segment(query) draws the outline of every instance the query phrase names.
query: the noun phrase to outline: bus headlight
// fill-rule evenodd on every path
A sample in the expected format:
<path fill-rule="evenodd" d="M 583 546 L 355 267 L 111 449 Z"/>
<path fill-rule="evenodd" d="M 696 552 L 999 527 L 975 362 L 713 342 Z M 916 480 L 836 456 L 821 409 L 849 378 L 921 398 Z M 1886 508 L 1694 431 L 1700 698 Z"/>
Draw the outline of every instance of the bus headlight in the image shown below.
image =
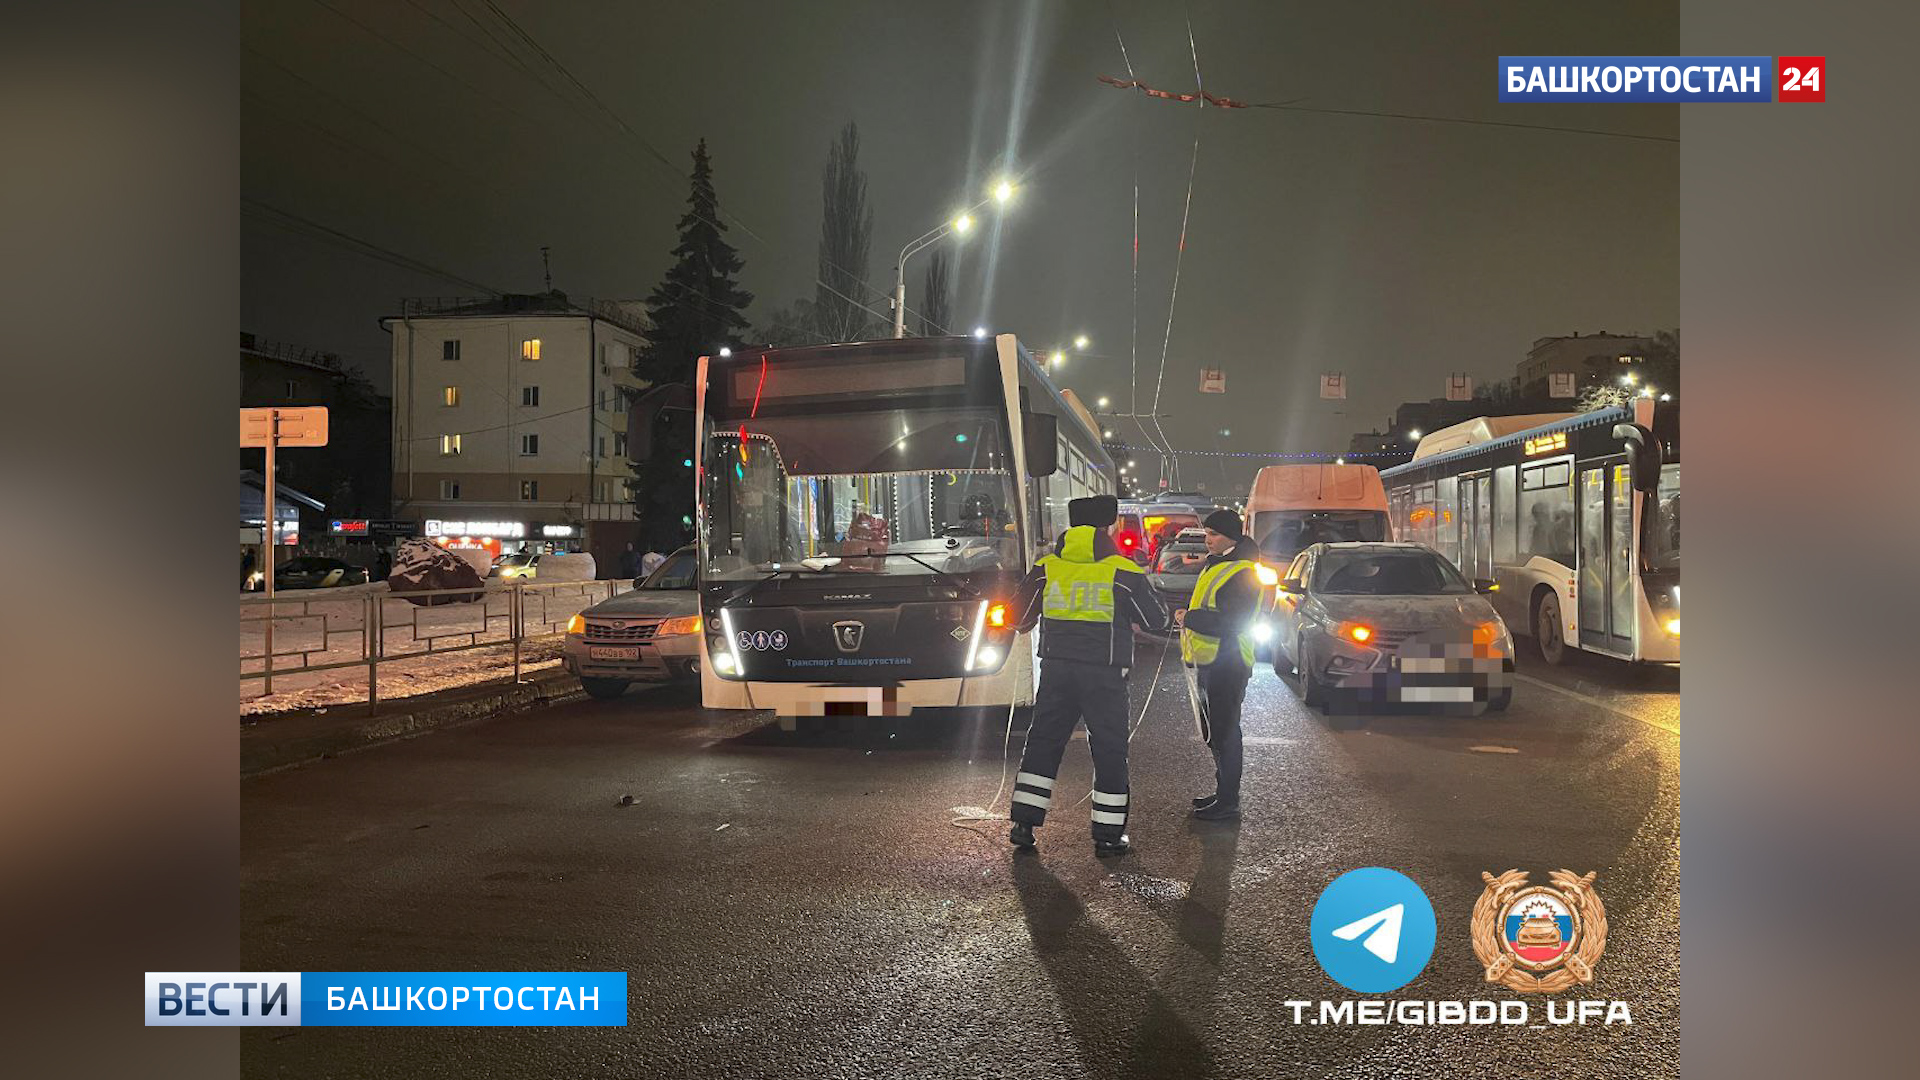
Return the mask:
<path fill-rule="evenodd" d="M 1001 657 L 1000 649 L 989 646 L 979 649 L 975 655 L 973 667 L 977 670 L 989 670 L 994 668 L 1000 663 Z"/>
<path fill-rule="evenodd" d="M 1272 640 L 1273 634 L 1273 628 L 1271 624 L 1264 622 L 1255 622 L 1251 628 L 1251 635 L 1256 642 L 1264 644 Z"/>
<path fill-rule="evenodd" d="M 716 673 L 724 675 L 734 674 L 736 669 L 734 659 L 730 652 L 722 651 L 716 651 L 713 655 L 713 666 Z"/>

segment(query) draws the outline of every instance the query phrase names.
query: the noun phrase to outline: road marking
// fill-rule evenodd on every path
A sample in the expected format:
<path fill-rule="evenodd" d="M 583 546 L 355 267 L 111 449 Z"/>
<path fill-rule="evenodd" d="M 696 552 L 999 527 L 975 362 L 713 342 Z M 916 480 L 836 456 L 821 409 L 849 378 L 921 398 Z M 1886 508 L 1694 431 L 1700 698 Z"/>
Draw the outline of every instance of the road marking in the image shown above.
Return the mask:
<path fill-rule="evenodd" d="M 1516 748 L 1492 745 L 1470 746 L 1469 751 L 1493 754 L 1517 754 L 1521 752 Z"/>
<path fill-rule="evenodd" d="M 1565 695 L 1597 708 L 1637 721 L 1645 725 L 1678 736 L 1679 731 L 1678 727 L 1657 722 L 1619 708 L 1596 698 L 1523 673 L 1515 672 L 1514 678 Z"/>
<path fill-rule="evenodd" d="M 1247 736 L 1242 739 L 1243 745 L 1290 745 L 1298 741 L 1288 737 L 1259 737 Z"/>

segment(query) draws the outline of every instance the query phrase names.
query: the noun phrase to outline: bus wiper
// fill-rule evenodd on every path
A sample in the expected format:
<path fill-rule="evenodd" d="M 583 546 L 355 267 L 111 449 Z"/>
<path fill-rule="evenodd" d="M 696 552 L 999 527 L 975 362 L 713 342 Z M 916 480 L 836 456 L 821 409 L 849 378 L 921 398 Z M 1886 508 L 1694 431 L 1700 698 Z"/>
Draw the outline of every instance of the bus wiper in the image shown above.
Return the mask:
<path fill-rule="evenodd" d="M 721 601 L 721 607 L 730 606 L 752 594 L 771 581 L 789 574 L 802 574 L 819 572 L 811 568 L 799 567 L 782 567 L 772 571 L 764 576 L 757 578 L 731 594 Z"/>
<path fill-rule="evenodd" d="M 958 589 L 973 598 L 980 598 L 983 594 L 966 580 L 953 572 L 941 569 L 909 552 L 887 552 L 875 553 L 870 550 L 864 557 L 885 559 L 893 557 L 906 558 L 927 569 L 936 580 Z"/>

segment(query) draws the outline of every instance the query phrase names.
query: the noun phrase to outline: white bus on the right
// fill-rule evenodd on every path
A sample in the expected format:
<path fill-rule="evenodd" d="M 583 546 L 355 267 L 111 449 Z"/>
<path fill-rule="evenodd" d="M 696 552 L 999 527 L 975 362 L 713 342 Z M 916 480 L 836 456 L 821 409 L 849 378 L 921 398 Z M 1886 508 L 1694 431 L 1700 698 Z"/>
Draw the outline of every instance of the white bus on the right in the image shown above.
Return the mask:
<path fill-rule="evenodd" d="M 1465 576 L 1496 580 L 1495 607 L 1514 632 L 1532 636 L 1542 659 L 1558 665 L 1576 648 L 1629 661 L 1678 664 L 1680 656 L 1680 477 L 1677 408 L 1656 409 L 1649 399 L 1631 409 L 1615 408 L 1588 413 L 1479 418 L 1425 435 L 1410 462 L 1382 472 L 1395 539 L 1425 543 L 1452 560 Z"/>

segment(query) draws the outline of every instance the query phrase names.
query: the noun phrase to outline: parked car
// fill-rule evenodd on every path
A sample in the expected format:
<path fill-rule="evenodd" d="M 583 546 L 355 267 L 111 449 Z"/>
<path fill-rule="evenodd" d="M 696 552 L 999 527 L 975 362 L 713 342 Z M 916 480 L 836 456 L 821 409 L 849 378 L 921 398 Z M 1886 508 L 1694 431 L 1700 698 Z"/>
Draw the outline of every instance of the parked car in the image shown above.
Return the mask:
<path fill-rule="evenodd" d="M 698 599 L 698 557 L 694 545 L 677 549 L 648 576 L 635 582 L 635 588 L 586 609 L 569 620 L 564 651 L 566 668 L 578 677 L 588 694 L 598 699 L 613 699 L 623 694 L 631 683 L 698 680 L 701 651 L 701 627 Z"/>
<path fill-rule="evenodd" d="M 516 578 L 536 578 L 540 554 L 522 552 L 501 555 L 495 558 L 490 566 L 488 576 L 508 580 Z"/>
<path fill-rule="evenodd" d="M 366 584 L 370 579 L 366 567 L 356 566 L 339 559 L 319 556 L 299 556 L 281 564 L 277 570 L 274 582 L 276 590 L 321 588 L 348 585 Z"/>
<path fill-rule="evenodd" d="M 1485 595 L 1498 587 L 1489 580 L 1468 581 L 1441 554 L 1419 543 L 1316 543 L 1298 554 L 1284 575 L 1273 616 L 1276 674 L 1292 668 L 1300 696 L 1307 705 L 1325 707 L 1338 703 L 1436 703 L 1473 713 L 1507 709 L 1512 699 L 1513 647 L 1510 632 Z"/>

